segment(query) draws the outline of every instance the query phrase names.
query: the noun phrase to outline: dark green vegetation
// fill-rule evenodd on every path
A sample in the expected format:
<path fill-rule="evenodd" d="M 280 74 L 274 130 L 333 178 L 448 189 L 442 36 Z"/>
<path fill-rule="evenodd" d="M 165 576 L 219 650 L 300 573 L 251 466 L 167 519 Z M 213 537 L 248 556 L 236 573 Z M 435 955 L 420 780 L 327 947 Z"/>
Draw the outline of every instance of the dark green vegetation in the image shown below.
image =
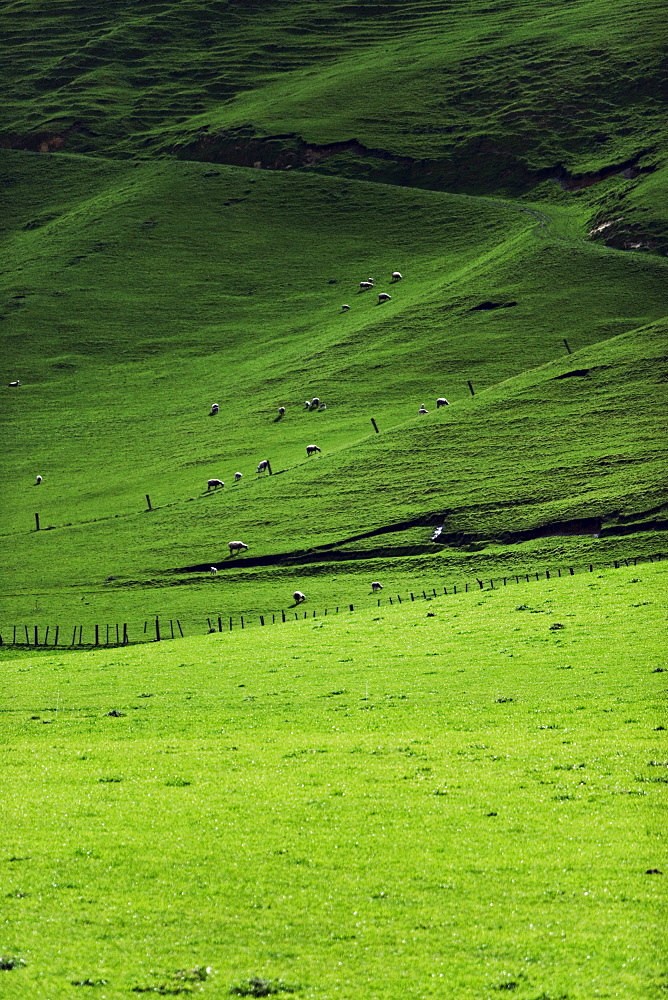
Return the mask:
<path fill-rule="evenodd" d="M 508 993 L 522 1000 L 654 1000 L 668 985 L 659 952 L 666 763 L 661 716 L 664 565 L 601 570 L 606 563 L 665 551 L 668 252 L 667 24 L 659 3 L 316 2 L 9 2 L 0 15 L 3 99 L 0 109 L 1 600 L 3 835 L 0 994 L 14 1000 L 69 1000 L 81 996 L 299 996 L 331 1000 L 485 1000 Z M 6 650 L 14 625 L 59 626 L 66 644 L 74 626 L 129 622 L 132 639 L 154 615 L 184 622 L 185 641 L 86 654 L 53 650 L 45 657 Z M 207 616 L 274 614 L 300 589 L 309 612 L 355 603 L 356 612 L 206 637 Z M 594 564 L 597 571 L 388 608 L 388 597 L 465 582 Z M 250 548 L 230 559 L 227 542 L 238 538 Z M 380 609 L 370 581 L 384 583 Z M 304 408 L 317 395 L 327 409 Z M 273 475 L 254 471 L 269 458 Z"/>
<path fill-rule="evenodd" d="M 399 997 L 474 1000 L 511 993 L 519 999 L 655 998 L 667 984 L 661 954 L 662 884 L 668 876 L 665 849 L 667 767 L 662 703 L 665 695 L 665 565 L 626 569 L 389 609 L 373 615 L 288 624 L 263 633 L 263 661 L 258 662 L 257 633 L 246 632 L 123 650 L 65 654 L 3 664 L 2 696 L 3 845 L 0 854 L 5 915 L 2 950 L 25 964 L 0 973 L 3 999 L 74 998 L 89 993 L 70 984 L 98 984 L 107 1000 L 196 990 L 218 1000 L 256 980 L 290 987 L 298 998 Z"/>

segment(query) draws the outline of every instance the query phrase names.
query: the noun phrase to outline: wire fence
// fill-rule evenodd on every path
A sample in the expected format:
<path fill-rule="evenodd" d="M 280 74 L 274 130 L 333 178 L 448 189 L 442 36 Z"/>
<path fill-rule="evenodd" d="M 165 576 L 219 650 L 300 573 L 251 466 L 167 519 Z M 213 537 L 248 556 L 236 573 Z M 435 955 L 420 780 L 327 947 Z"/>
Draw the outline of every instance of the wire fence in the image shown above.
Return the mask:
<path fill-rule="evenodd" d="M 259 613 L 229 615 L 215 614 L 206 617 L 201 626 L 196 624 L 190 635 L 228 632 L 354 612 L 360 610 L 412 603 L 465 593 L 498 590 L 510 585 L 543 580 L 552 580 L 606 569 L 628 567 L 663 561 L 668 557 L 664 552 L 650 555 L 618 559 L 608 563 L 593 564 L 577 567 L 570 566 L 482 579 L 475 577 L 467 581 L 395 594 L 376 594 L 376 604 L 369 602 L 334 606 L 330 608 L 302 610 L 301 604 L 282 610 Z M 134 623 L 79 625 L 65 627 L 45 625 L 14 625 L 4 629 L 0 637 L 0 647 L 79 649 L 107 648 L 170 640 L 186 637 L 180 619 L 167 619 L 156 616 L 138 625 Z"/>

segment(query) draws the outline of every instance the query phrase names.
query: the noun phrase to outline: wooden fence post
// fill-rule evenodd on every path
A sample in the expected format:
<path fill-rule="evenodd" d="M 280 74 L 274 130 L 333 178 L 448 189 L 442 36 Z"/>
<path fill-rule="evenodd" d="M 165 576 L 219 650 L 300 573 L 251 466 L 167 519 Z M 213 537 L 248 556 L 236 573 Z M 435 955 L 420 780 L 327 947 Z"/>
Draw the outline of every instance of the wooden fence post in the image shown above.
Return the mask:
<path fill-rule="evenodd" d="M 260 615 L 260 623 L 263 627 L 265 623 L 263 615 Z"/>
<path fill-rule="evenodd" d="M 283 609 L 281 612 L 282 622 L 285 623 L 286 619 L 285 611 Z"/>
<path fill-rule="evenodd" d="M 376 433 L 379 433 L 379 430 L 375 419 L 374 418 L 370 418 L 373 426 Z"/>
<path fill-rule="evenodd" d="M 151 503 L 150 497 L 147 493 L 145 496 L 147 504 L 147 510 L 151 511 L 153 509 Z"/>
<path fill-rule="evenodd" d="M 241 624 L 241 628 L 244 629 L 245 625 L 243 616 L 240 616 Z"/>
<path fill-rule="evenodd" d="M 38 531 L 40 530 L 40 520 L 39 515 L 40 514 L 36 513 L 34 514 L 35 520 L 35 530 Z"/>
<path fill-rule="evenodd" d="M 97 623 L 95 626 L 95 636 L 94 645 L 97 646 L 99 645 L 99 626 Z"/>
<path fill-rule="evenodd" d="M 72 648 L 75 645 L 76 639 L 77 626 L 74 627 L 74 628 L 72 640 L 71 644 Z"/>
<path fill-rule="evenodd" d="M 26 640 L 26 644 L 30 646 L 30 642 L 28 629 L 27 625 L 24 625 Z"/>
<path fill-rule="evenodd" d="M 569 567 L 569 572 L 571 576 L 574 575 L 574 571 L 573 567 Z"/>
<path fill-rule="evenodd" d="M 156 615 L 155 623 L 156 637 L 156 641 L 161 641 L 159 619 Z"/>
<path fill-rule="evenodd" d="M 566 348 L 568 354 L 570 355 L 572 352 L 567 339 L 563 338 L 563 342 Z"/>
<path fill-rule="evenodd" d="M 349 606 L 351 612 L 354 611 L 354 606 L 355 605 L 351 604 Z"/>
<path fill-rule="evenodd" d="M 171 638 L 174 639 L 174 631 L 173 620 L 170 620 L 170 626 Z"/>
<path fill-rule="evenodd" d="M 412 592 L 410 593 L 411 601 L 413 601 L 415 600 L 414 595 Z"/>
<path fill-rule="evenodd" d="M 48 644 L 48 638 L 50 627 L 51 626 L 47 626 L 43 642 L 44 647 Z"/>
<path fill-rule="evenodd" d="M 38 645 L 38 626 L 34 626 L 34 644 L 36 648 Z"/>
<path fill-rule="evenodd" d="M 222 632 L 222 617 L 220 616 L 218 616 L 218 631 L 221 632 Z"/>
<path fill-rule="evenodd" d="M 57 646 L 58 642 L 59 630 L 59 626 L 56 626 L 54 640 L 52 645 Z"/>
<path fill-rule="evenodd" d="M 128 628 L 127 623 L 123 623 L 123 645 L 127 645 L 129 642 L 128 632 Z"/>

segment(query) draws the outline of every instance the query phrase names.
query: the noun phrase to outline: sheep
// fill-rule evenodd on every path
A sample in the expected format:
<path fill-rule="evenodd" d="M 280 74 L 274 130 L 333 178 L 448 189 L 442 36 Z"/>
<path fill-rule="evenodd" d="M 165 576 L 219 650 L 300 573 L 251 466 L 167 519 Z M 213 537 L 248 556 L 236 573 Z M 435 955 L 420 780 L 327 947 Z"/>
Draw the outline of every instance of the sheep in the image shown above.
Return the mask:
<path fill-rule="evenodd" d="M 364 281 L 360 282 L 359 287 L 360 291 L 365 291 L 370 289 L 374 287 L 374 283 L 373 279 L 369 279 L 368 281 Z"/>
<path fill-rule="evenodd" d="M 381 583 L 377 581 L 375 581 L 371 583 L 371 588 L 374 593 L 383 589 L 383 587 Z"/>
<path fill-rule="evenodd" d="M 279 417 L 283 417 L 286 411 L 284 406 L 279 406 L 278 411 Z"/>
<path fill-rule="evenodd" d="M 37 475 L 35 485 L 38 485 L 42 483 L 42 481 L 43 477 L 41 475 Z"/>
<path fill-rule="evenodd" d="M 241 541 L 232 541 L 228 543 L 230 552 L 230 556 L 237 554 L 243 550 L 248 550 L 249 546 Z"/>
<path fill-rule="evenodd" d="M 9 383 L 9 387 L 17 387 L 21 385 L 21 384 L 20 380 L 16 380 Z"/>
<path fill-rule="evenodd" d="M 398 281 L 402 280 L 402 275 L 399 271 L 394 271 L 391 276 L 392 283 L 396 283 Z"/>
<path fill-rule="evenodd" d="M 349 311 L 350 309 L 350 305 L 348 304 L 343 304 L 341 308 L 342 310 L 342 312 Z"/>
<path fill-rule="evenodd" d="M 320 453 L 322 449 L 316 445 L 307 445 L 306 448 L 307 458 L 316 453 Z"/>
<path fill-rule="evenodd" d="M 439 397 L 436 402 L 437 408 L 439 408 L 446 405 L 449 405 L 448 400 L 444 397 Z"/>
<path fill-rule="evenodd" d="M 223 487 L 224 487 L 224 482 L 216 478 L 212 478 L 207 481 L 207 492 L 213 489 L 217 489 Z"/>
<path fill-rule="evenodd" d="M 327 407 L 325 403 L 323 402 L 321 403 L 320 403 L 318 407 L 318 411 L 322 411 L 326 410 Z"/>
<path fill-rule="evenodd" d="M 311 406 L 311 404 L 310 400 L 306 400 L 305 403 L 305 408 L 306 410 L 310 410 Z"/>
<path fill-rule="evenodd" d="M 215 403 L 211 405 L 210 416 L 216 415 L 219 411 L 219 404 Z"/>
<path fill-rule="evenodd" d="M 378 303 L 386 302 L 391 300 L 391 296 L 387 293 L 382 292 L 378 294 Z"/>
<path fill-rule="evenodd" d="M 212 577 L 216 575 L 217 575 L 218 571 L 216 567 L 217 566 L 211 566 L 210 569 L 210 574 Z"/>
<path fill-rule="evenodd" d="M 234 477 L 235 482 L 237 482 L 241 479 L 243 474 L 240 472 L 235 472 Z"/>
<path fill-rule="evenodd" d="M 300 604 L 306 600 L 306 596 L 300 591 L 294 591 L 293 597 L 295 604 Z"/>
<path fill-rule="evenodd" d="M 425 408 L 424 404 L 423 403 L 418 411 L 418 414 L 421 415 L 428 414 L 429 411 Z"/>
<path fill-rule="evenodd" d="M 314 397 L 310 405 L 310 409 L 314 410 L 317 409 L 320 403 L 320 399 L 318 397 Z"/>
<path fill-rule="evenodd" d="M 269 460 L 263 460 L 258 464 L 257 469 L 257 473 L 261 473 L 269 469 Z"/>

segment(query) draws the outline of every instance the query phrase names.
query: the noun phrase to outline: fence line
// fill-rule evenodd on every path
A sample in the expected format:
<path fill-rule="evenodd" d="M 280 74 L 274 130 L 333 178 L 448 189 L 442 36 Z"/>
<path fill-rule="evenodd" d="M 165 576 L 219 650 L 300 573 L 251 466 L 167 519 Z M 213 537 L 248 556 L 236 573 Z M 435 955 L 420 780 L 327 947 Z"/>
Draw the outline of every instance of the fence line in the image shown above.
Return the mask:
<path fill-rule="evenodd" d="M 48 642 L 52 626 L 11 626 L 11 640 L 0 634 L 0 646 L 13 646 L 21 648 L 109 648 L 168 640 L 185 636 L 180 619 L 169 619 L 169 625 L 156 616 L 151 630 L 147 619 L 130 638 L 128 623 L 101 626 L 97 624 L 87 627 L 93 631 L 90 641 L 84 642 L 84 626 L 74 625 L 71 644 L 59 644 L 60 626 L 53 628 L 53 640 Z M 543 578 L 547 580 L 584 573 L 593 573 L 594 569 L 619 568 L 663 561 L 668 557 L 664 552 L 652 555 L 617 559 L 611 563 L 589 564 L 582 568 L 570 566 L 492 578 L 488 580 L 478 578 L 458 584 L 444 585 L 442 595 L 433 586 L 429 595 L 425 587 L 421 593 L 409 592 L 403 596 L 396 594 L 396 602 L 423 600 L 430 601 L 437 597 L 487 590 L 496 590 L 513 583 L 537 581 Z M 206 618 L 208 628 L 205 633 L 220 633 L 248 627 L 261 627 L 300 619 L 300 613 L 294 607 L 276 612 L 258 613 L 258 620 L 254 622 L 245 615 L 229 616 L 224 623 L 222 614 Z M 354 612 L 356 606 L 352 603 L 325 609 L 319 612 L 315 609 L 303 612 L 303 619 L 338 614 L 342 611 Z M 389 593 L 387 597 L 378 597 L 376 606 L 381 608 L 383 599 L 393 607 L 394 599 Z M 102 628 L 106 637 L 101 641 Z M 23 630 L 25 641 L 20 637 Z"/>

